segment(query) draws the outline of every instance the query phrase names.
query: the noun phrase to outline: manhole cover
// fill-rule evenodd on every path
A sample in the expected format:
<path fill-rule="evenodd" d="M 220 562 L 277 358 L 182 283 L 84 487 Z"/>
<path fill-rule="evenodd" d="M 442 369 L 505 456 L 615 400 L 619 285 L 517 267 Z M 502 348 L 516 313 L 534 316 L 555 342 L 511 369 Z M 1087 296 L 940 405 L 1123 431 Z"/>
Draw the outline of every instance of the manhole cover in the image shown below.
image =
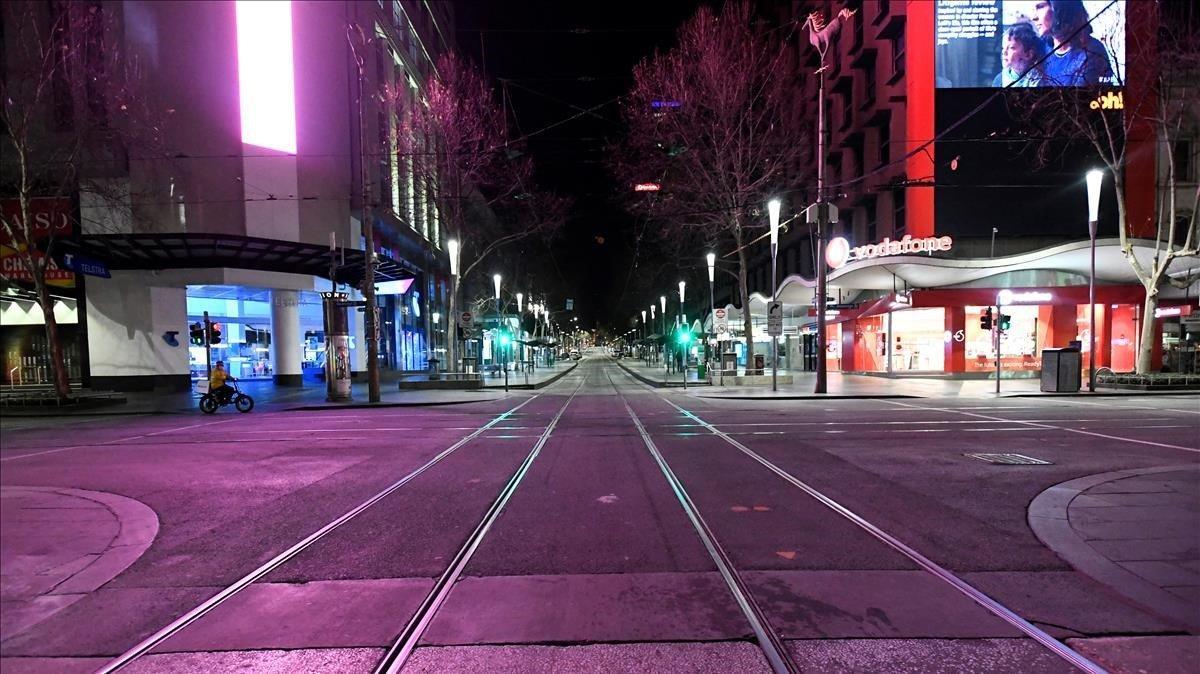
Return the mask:
<path fill-rule="evenodd" d="M 1052 462 L 1039 459 L 1020 454 L 1012 453 L 968 453 L 963 455 L 965 456 L 994 464 L 1011 465 L 1052 465 Z"/>

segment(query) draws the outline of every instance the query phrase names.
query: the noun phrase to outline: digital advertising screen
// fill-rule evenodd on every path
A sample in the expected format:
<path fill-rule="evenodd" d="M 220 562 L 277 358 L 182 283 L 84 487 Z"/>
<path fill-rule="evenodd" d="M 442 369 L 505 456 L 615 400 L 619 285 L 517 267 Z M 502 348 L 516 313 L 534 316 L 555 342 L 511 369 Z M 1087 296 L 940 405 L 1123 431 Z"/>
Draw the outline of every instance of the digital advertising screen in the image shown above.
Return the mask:
<path fill-rule="evenodd" d="M 1126 0 L 936 0 L 936 87 L 941 88 L 1065 87 L 1123 87 L 1125 80 L 1125 38 Z"/>

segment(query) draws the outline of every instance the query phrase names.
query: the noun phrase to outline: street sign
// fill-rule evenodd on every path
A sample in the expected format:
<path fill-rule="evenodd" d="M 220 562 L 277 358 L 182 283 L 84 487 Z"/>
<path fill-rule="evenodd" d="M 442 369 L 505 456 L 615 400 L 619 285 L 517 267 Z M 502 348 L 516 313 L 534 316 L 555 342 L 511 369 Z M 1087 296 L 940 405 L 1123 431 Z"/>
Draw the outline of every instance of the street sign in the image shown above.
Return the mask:
<path fill-rule="evenodd" d="M 463 311 L 458 316 L 457 323 L 460 328 L 469 329 L 473 328 L 474 324 L 474 317 L 472 312 L 468 311 Z"/>
<path fill-rule="evenodd" d="M 719 308 L 714 310 L 714 330 L 717 334 L 722 335 L 726 334 L 729 330 L 728 321 L 728 311 L 724 308 Z"/>
<path fill-rule="evenodd" d="M 64 267 L 73 271 L 86 275 L 95 276 L 103 278 L 111 278 L 111 274 L 105 264 L 99 260 L 75 253 L 64 253 L 62 256 Z"/>
<path fill-rule="evenodd" d="M 783 335 L 783 311 L 781 302 L 770 302 L 768 305 L 768 316 L 767 335 L 775 337 Z"/>

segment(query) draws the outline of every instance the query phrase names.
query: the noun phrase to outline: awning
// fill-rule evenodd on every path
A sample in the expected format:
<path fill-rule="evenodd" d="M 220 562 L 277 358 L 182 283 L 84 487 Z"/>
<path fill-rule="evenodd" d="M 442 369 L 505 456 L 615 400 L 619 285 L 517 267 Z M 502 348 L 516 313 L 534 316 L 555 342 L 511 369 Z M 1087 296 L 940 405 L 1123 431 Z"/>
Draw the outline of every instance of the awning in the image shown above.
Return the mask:
<path fill-rule="evenodd" d="M 337 263 L 336 282 L 359 285 L 365 276 L 365 251 L 349 248 L 342 248 L 331 251 L 327 246 L 236 235 L 197 233 L 141 233 L 125 234 L 86 235 L 79 240 L 58 240 L 56 252 L 75 252 L 100 260 L 111 270 L 139 270 L 217 268 L 225 267 L 329 277 L 331 255 Z M 376 254 L 375 279 L 379 281 L 403 280 L 415 277 L 416 269 L 407 263 Z"/>

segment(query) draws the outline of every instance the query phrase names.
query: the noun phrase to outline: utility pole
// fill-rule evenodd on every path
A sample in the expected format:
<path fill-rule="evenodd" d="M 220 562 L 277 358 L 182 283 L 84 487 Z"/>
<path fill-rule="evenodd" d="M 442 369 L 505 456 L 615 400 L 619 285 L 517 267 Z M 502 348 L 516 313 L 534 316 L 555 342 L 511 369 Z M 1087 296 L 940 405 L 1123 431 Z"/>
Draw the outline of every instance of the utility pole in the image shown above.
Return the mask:
<path fill-rule="evenodd" d="M 370 200 L 369 177 L 367 165 L 365 110 L 365 61 L 350 32 L 356 32 L 362 45 L 366 46 L 368 41 L 360 26 L 353 22 L 348 27 L 347 36 L 357 68 L 358 76 L 358 124 L 362 222 L 362 228 L 365 245 L 365 270 L 362 290 L 365 302 L 365 340 L 367 349 L 368 401 L 375 404 L 381 400 L 379 375 L 378 350 L 379 331 L 374 279 L 375 275 L 376 256 L 373 227 L 373 216 Z"/>
<path fill-rule="evenodd" d="M 822 52 L 820 68 L 818 72 L 818 121 L 817 214 L 816 230 L 817 244 L 814 263 L 817 269 L 817 301 L 816 305 L 817 317 L 818 349 L 814 393 L 823 394 L 827 392 L 826 352 L 826 303 L 827 279 L 825 257 L 825 229 L 828 222 L 827 204 L 823 203 L 825 186 L 826 146 L 825 83 L 825 72 L 824 52 Z"/>

